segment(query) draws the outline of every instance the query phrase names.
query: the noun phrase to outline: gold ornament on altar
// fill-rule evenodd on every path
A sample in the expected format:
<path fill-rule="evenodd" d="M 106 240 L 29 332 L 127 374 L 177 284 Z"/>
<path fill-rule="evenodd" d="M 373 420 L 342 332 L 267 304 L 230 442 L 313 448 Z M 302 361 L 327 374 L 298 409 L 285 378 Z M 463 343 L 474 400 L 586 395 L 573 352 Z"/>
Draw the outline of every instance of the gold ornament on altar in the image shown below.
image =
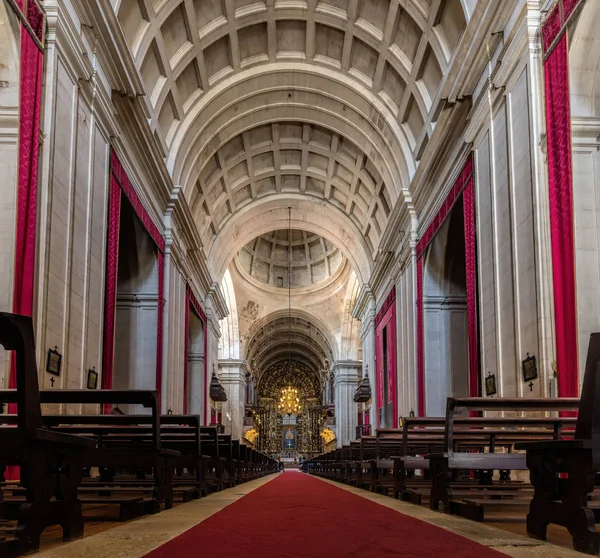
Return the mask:
<path fill-rule="evenodd" d="M 258 431 L 254 428 L 252 428 L 247 431 L 246 432 L 243 437 L 249 442 L 253 445 L 255 441 L 258 436 Z"/>
<path fill-rule="evenodd" d="M 283 388 L 277 404 L 278 410 L 281 414 L 288 414 L 286 415 L 299 414 L 301 411 L 302 407 L 300 402 L 298 389 L 291 386 Z"/>
<path fill-rule="evenodd" d="M 326 444 L 328 444 L 334 440 L 335 438 L 335 434 L 331 429 L 327 428 L 325 428 L 320 434 Z"/>

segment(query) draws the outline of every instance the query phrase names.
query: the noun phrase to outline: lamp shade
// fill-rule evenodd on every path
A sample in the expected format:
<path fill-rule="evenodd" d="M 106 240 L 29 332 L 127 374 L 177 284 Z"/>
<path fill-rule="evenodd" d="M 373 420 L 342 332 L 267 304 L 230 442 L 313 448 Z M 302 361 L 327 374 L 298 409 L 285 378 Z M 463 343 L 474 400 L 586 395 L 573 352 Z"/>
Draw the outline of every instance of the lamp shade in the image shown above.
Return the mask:
<path fill-rule="evenodd" d="M 371 399 L 371 389 L 370 384 L 368 378 L 368 374 L 365 374 L 365 376 L 359 385 L 355 393 L 353 398 L 355 402 L 364 403 Z"/>
<path fill-rule="evenodd" d="M 216 402 L 223 402 L 227 401 L 227 396 L 225 390 L 221 384 L 215 372 L 213 371 L 211 380 L 209 393 L 212 400 Z"/>

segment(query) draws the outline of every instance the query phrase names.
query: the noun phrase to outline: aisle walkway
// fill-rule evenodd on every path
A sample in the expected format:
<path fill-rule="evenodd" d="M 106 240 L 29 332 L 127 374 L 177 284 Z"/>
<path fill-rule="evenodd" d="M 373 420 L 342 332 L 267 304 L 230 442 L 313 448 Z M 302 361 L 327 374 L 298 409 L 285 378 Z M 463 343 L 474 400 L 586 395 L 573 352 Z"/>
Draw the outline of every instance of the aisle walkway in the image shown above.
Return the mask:
<path fill-rule="evenodd" d="M 515 558 L 580 558 L 581 554 L 482 524 L 443 514 L 379 495 L 312 477 L 299 472 L 286 471 L 208 496 L 153 516 L 147 516 L 95 535 L 39 553 L 39 558 L 184 558 L 192 557 L 215 558 L 329 558 L 372 557 L 435 558 L 448 556 L 454 558 L 500 558 L 508 556 Z"/>
<path fill-rule="evenodd" d="M 501 558 L 505 555 L 457 535 L 364 499 L 347 491 L 299 472 L 288 471 L 148 555 L 147 558 L 190 558 L 199 556 L 198 549 L 204 547 L 203 555 L 213 558 L 256 557 L 368 557 L 401 556 L 406 558 L 451 556 L 455 558 Z"/>

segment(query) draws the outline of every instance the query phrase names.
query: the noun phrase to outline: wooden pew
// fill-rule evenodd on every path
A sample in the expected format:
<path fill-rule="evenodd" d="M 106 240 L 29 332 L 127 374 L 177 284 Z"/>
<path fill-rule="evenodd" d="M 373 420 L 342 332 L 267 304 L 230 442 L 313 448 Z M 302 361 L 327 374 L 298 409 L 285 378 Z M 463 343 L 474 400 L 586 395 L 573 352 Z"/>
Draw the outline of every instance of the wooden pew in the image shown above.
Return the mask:
<path fill-rule="evenodd" d="M 597 475 L 600 469 L 600 333 L 593 333 L 590 338 L 580 402 L 574 438 L 570 440 L 556 440 L 518 443 L 515 447 L 526 451 L 526 461 L 534 491 L 527 517 L 527 532 L 534 538 L 545 540 L 548 525 L 552 523 L 566 527 L 571 535 L 574 549 L 590 554 L 596 555 L 600 553 L 600 534 L 595 527 L 597 511 L 590 506 L 589 497 L 595 487 Z"/>
<path fill-rule="evenodd" d="M 360 439 L 360 450 L 359 459 L 361 467 L 360 483 L 360 487 L 375 491 L 377 490 L 376 483 L 377 474 L 376 465 L 376 461 L 378 458 L 376 436 L 362 436 Z"/>
<path fill-rule="evenodd" d="M 200 430 L 200 418 L 195 415 L 161 415 L 160 420 L 160 437 L 163 450 L 172 450 L 168 459 L 169 467 L 179 473 L 172 478 L 172 494 L 180 497 L 184 502 L 206 493 L 204 466 L 204 459 L 201 453 Z M 145 451 L 154 446 L 153 427 L 153 415 L 49 415 L 42 418 L 48 428 L 93 437 L 101 447 L 129 445 L 136 448 L 143 447 Z M 114 478 L 114 468 L 110 467 L 108 471 L 103 471 L 102 477 L 91 484 L 103 483 L 105 495 L 111 493 L 110 486 L 115 487 L 113 492 L 123 494 L 135 492 L 136 487 L 143 487 L 145 492 L 152 489 L 152 481 L 145 482 L 144 467 L 139 470 L 136 479 L 127 480 Z M 127 509 L 136 502 L 128 502 L 121 496 L 121 518 L 129 518 L 133 513 Z M 183 470 L 189 470 L 188 474 L 184 475 Z"/>
<path fill-rule="evenodd" d="M 219 455 L 223 460 L 223 486 L 226 488 L 234 487 L 237 482 L 237 467 L 238 463 L 234 456 L 234 442 L 230 434 L 218 434 Z M 239 442 L 235 440 L 235 444 L 239 444 Z"/>
<path fill-rule="evenodd" d="M 15 531 L 5 530 L 0 544 L 0 555 L 9 557 L 32 553 L 38 550 L 41 533 L 48 525 L 61 524 L 65 541 L 81 537 L 83 533 L 83 520 L 77 490 L 82 478 L 83 458 L 85 450 L 93 445 L 88 440 L 43 429 L 42 424 L 32 320 L 27 317 L 0 312 L 0 342 L 6 350 L 12 351 L 16 360 L 16 390 L 4 390 L 0 392 L 0 402 L 17 403 L 16 427 L 0 427 L 0 464 L 19 466 L 21 482 L 25 488 L 24 504 L 19 509 L 17 525 Z"/>
<path fill-rule="evenodd" d="M 360 487 L 362 483 L 362 475 L 361 446 L 360 439 L 350 442 L 349 478 L 348 483 L 356 487 Z"/>
<path fill-rule="evenodd" d="M 394 469 L 394 457 L 400 455 L 402 446 L 402 431 L 397 429 L 377 429 L 375 440 L 375 452 L 376 456 L 371 467 L 371 489 L 379 493 L 388 494 L 395 484 Z"/>
<path fill-rule="evenodd" d="M 226 465 L 226 459 L 220 455 L 219 449 L 219 434 L 216 426 L 203 426 L 200 428 L 201 436 L 201 443 L 204 455 L 208 456 L 206 476 L 206 485 L 209 492 L 220 491 L 225 488 L 224 480 L 224 476 Z"/>
<path fill-rule="evenodd" d="M 520 442 L 556 439 L 561 436 L 568 436 L 572 419 L 557 417 L 465 417 L 466 412 L 512 412 L 545 413 L 576 409 L 579 403 L 578 399 L 570 398 L 552 399 L 533 398 L 447 398 L 443 451 L 428 455 L 431 474 L 430 508 L 460 515 L 479 521 L 483 520 L 483 503 L 475 492 L 471 498 L 458 497 L 452 492 L 451 481 L 459 471 L 473 471 L 478 473 L 479 482 L 472 489 L 491 484 L 494 470 L 502 471 L 504 478 L 509 479 L 509 471 L 526 470 L 525 454 L 513 451 L 515 444 Z"/>
<path fill-rule="evenodd" d="M 112 481 L 115 468 L 127 468 L 135 470 L 152 469 L 154 482 L 150 499 L 146 502 L 145 509 L 147 513 L 158 513 L 163 503 L 166 509 L 172 508 L 173 492 L 172 478 L 176 460 L 181 455 L 179 451 L 163 447 L 160 432 L 160 418 L 157 390 L 42 390 L 40 394 L 42 403 L 54 404 L 121 405 L 140 405 L 150 410 L 149 415 L 98 415 L 96 419 L 106 426 L 102 436 L 96 439 L 96 446 L 85 451 L 85 466 L 104 468 L 106 481 Z M 77 415 L 64 415 L 63 420 L 75 424 L 79 419 Z M 95 439 L 97 431 L 88 433 L 78 432 L 82 436 Z M 74 432 L 65 421 L 66 426 L 57 428 L 64 431 Z M 144 425 L 148 425 L 152 432 L 149 437 L 144 430 Z M 121 417 L 119 424 L 115 424 L 119 420 L 111 417 Z M 83 429 L 91 427 L 84 424 Z M 125 426 L 132 430 L 125 430 Z"/>

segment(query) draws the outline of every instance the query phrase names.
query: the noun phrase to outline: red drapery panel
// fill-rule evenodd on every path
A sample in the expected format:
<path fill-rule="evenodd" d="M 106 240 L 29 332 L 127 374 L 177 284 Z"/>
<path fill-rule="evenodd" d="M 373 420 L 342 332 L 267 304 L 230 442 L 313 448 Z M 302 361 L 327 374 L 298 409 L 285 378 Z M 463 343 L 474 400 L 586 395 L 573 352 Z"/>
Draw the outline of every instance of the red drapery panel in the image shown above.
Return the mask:
<path fill-rule="evenodd" d="M 425 364 L 424 360 L 423 257 L 427 247 L 433 239 L 457 201 L 463 196 L 467 293 L 468 337 L 469 363 L 469 394 L 476 397 L 479 393 L 479 362 L 477 304 L 476 257 L 475 209 L 474 196 L 473 158 L 470 154 L 461 172 L 433 220 L 419 241 L 416 250 L 417 262 L 416 277 L 417 283 L 416 290 L 417 354 L 418 416 L 425 416 Z"/>
<path fill-rule="evenodd" d="M 13 286 L 13 312 L 22 315 L 33 316 L 35 273 L 37 218 L 37 186 L 39 151 L 40 120 L 42 101 L 43 71 L 43 53 L 39 45 L 43 44 L 45 33 L 45 16 L 34 1 L 30 0 L 25 4 L 24 0 L 17 0 L 17 6 L 21 11 L 20 16 L 26 20 L 30 29 L 21 23 L 20 35 L 19 116 L 18 173 L 16 203 L 15 256 Z M 16 359 L 11 355 L 9 377 L 9 389 L 16 389 Z M 6 471 L 6 478 L 12 481 L 20 477 L 19 468 L 10 466 Z M 16 404 L 9 404 L 8 412 L 14 415 L 17 411 Z"/>
<path fill-rule="evenodd" d="M 474 186 L 472 175 L 463 193 L 463 201 L 464 221 L 467 294 L 468 337 L 469 387 L 469 396 L 474 397 L 479 396 L 479 356 L 478 333 L 477 302 L 476 265 L 475 211 Z"/>
<path fill-rule="evenodd" d="M 119 243 L 120 214 L 121 202 L 121 190 L 115 176 L 111 174 L 110 182 L 109 197 L 108 224 L 106 258 L 104 314 L 103 361 L 101 385 L 103 389 L 111 389 L 113 384 L 114 343 L 115 337 L 116 302 Z M 108 414 L 111 409 L 111 404 L 105 404 L 104 412 Z"/>
<path fill-rule="evenodd" d="M 578 359 L 575 268 L 572 178 L 568 51 L 567 34 L 563 33 L 562 37 L 547 58 L 544 65 L 545 81 L 545 104 L 547 127 L 549 194 L 552 256 L 556 346 L 556 356 L 558 372 L 558 395 L 562 397 L 576 397 L 578 393 Z M 545 26 L 544 39 L 545 46 L 549 46 L 554 40 L 552 35 L 557 27 L 557 17 L 553 11 Z"/>
<path fill-rule="evenodd" d="M 205 312 L 201 306 L 189 284 L 186 284 L 186 319 L 185 330 L 186 334 L 185 349 L 184 380 L 184 413 L 187 413 L 187 401 L 188 397 L 187 393 L 188 385 L 188 354 L 189 348 L 188 344 L 189 330 L 189 307 L 190 304 L 204 325 L 203 336 L 204 358 L 204 417 L 203 415 L 204 424 L 208 424 L 209 418 L 208 392 L 207 363 L 208 359 L 207 356 L 208 334 L 207 317 Z"/>
<path fill-rule="evenodd" d="M 378 427 L 380 423 L 380 409 L 382 409 L 384 405 L 384 389 L 383 366 L 383 360 L 384 356 L 383 351 L 383 343 L 380 334 L 376 334 L 376 366 L 377 388 L 376 423 Z"/>
<path fill-rule="evenodd" d="M 418 416 L 425 416 L 425 381 L 424 358 L 424 322 L 423 293 L 423 261 L 420 256 L 417 260 L 416 279 L 416 300 L 417 346 L 417 372 L 418 394 Z"/>
<path fill-rule="evenodd" d="M 381 412 L 386 402 L 392 404 L 393 414 L 393 424 L 385 427 L 395 427 L 398 413 L 396 388 L 397 384 L 397 351 L 396 328 L 396 292 L 394 287 L 391 291 L 378 314 L 375 321 L 376 333 L 376 368 L 378 389 L 377 400 L 377 425 L 380 425 Z M 384 360 L 384 335 L 386 335 L 386 356 L 388 365 L 387 371 L 388 391 L 384 394 L 383 358 Z"/>
<path fill-rule="evenodd" d="M 107 239 L 107 262 L 105 282 L 105 310 L 103 353 L 102 389 L 111 389 L 113 384 L 114 364 L 114 350 L 116 307 L 119 242 L 119 229 L 121 202 L 121 195 L 125 195 L 142 223 L 145 229 L 155 243 L 158 250 L 157 259 L 158 287 L 157 316 L 156 382 L 159 399 L 159 406 L 161 401 L 162 375 L 164 304 L 164 258 L 165 240 L 145 209 L 114 150 L 111 154 L 111 168 L 109 198 L 109 207 Z M 106 405 L 105 412 L 110 412 L 110 405 Z"/>
<path fill-rule="evenodd" d="M 549 13 L 542 27 L 542 38 L 544 50 L 545 103 L 547 130 L 550 219 L 552 252 L 556 342 L 556 357 L 558 372 L 558 396 L 578 396 L 578 356 L 573 209 L 573 199 L 569 83 L 568 50 L 567 28 L 569 21 L 583 5 L 583 0 L 559 0 Z"/>
<path fill-rule="evenodd" d="M 184 382 L 183 405 L 183 410 L 184 414 L 188 414 L 188 375 L 189 343 L 189 310 L 190 302 L 188 293 L 186 288 L 184 315 L 184 336 L 185 334 L 184 343 Z"/>
<path fill-rule="evenodd" d="M 22 1 L 17 5 L 22 9 L 35 37 L 21 24 L 20 39 L 21 46 L 20 59 L 19 121 L 18 176 L 16 204 L 15 261 L 13 288 L 13 312 L 21 315 L 32 316 L 34 298 L 37 213 L 37 181 L 38 171 L 40 119 L 42 100 L 43 68 L 43 54 L 35 40 L 43 42 L 45 26 L 44 17 L 35 2 L 30 1 L 26 7 Z M 16 389 L 16 361 L 12 358 L 9 379 L 9 389 Z M 9 405 L 9 412 L 16 412 L 15 405 Z"/>
<path fill-rule="evenodd" d="M 159 407 L 160 405 L 160 396 L 162 389 L 162 375 L 163 353 L 164 310 L 164 255 L 163 253 L 159 248 L 157 261 L 158 267 L 157 320 L 157 338 L 156 361 L 156 388 L 159 393 Z"/>

